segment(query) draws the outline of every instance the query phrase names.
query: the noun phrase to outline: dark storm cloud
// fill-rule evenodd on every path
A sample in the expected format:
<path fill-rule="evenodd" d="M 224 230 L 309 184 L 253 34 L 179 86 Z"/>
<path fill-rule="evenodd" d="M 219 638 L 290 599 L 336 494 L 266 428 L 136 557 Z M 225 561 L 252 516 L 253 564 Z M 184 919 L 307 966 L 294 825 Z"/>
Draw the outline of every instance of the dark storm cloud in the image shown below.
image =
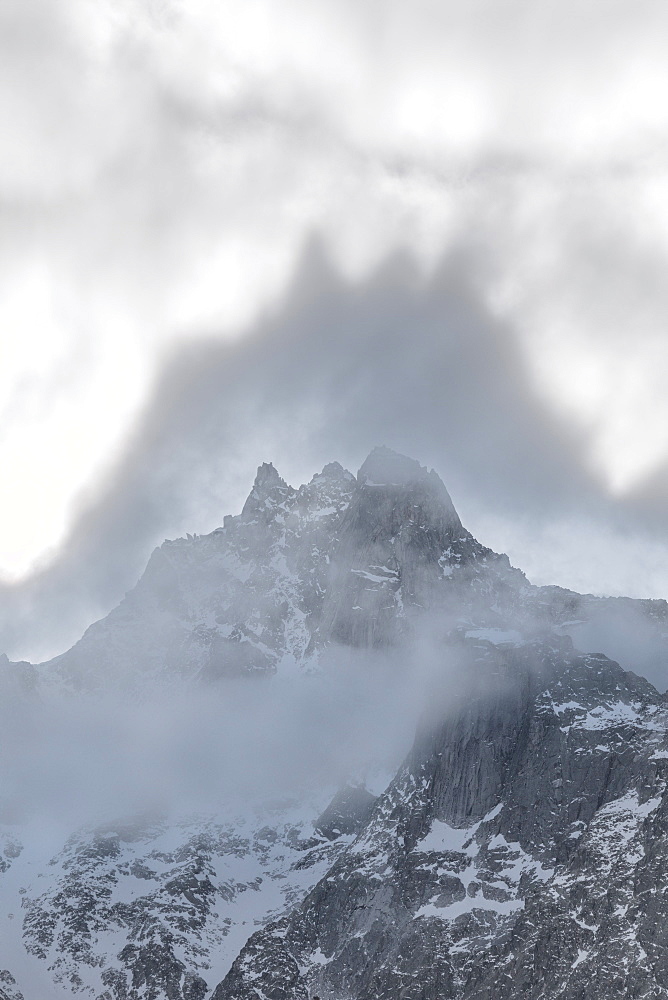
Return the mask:
<path fill-rule="evenodd" d="M 533 525 L 562 516 L 609 518 L 611 504 L 585 466 L 586 442 L 552 417 L 533 391 L 521 355 L 506 327 L 482 307 L 475 281 L 475 260 L 463 252 L 449 257 L 429 280 L 422 279 L 408 257 L 396 255 L 364 283 L 347 283 L 335 273 L 317 240 L 308 249 L 284 302 L 233 345 L 212 338 L 182 348 L 170 357 L 143 417 L 116 468 L 95 495 L 83 500 L 68 540 L 49 565 L 27 582 L 4 590 L 6 616 L 3 646 L 12 655 L 73 642 L 88 622 L 108 610 L 137 579 L 153 546 L 166 536 L 214 529 L 226 513 L 238 511 L 260 461 L 272 460 L 287 479 L 301 482 L 334 458 L 356 469 L 372 446 L 382 442 L 438 469 L 466 520 L 467 510 L 492 512 L 495 517 Z"/>

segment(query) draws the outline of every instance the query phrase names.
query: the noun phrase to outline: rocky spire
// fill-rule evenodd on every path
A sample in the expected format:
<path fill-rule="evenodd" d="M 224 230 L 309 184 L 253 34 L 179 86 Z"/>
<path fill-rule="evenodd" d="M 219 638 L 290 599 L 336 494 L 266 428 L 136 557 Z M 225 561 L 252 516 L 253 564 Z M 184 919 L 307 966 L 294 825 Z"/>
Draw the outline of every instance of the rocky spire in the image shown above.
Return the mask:
<path fill-rule="evenodd" d="M 358 482 L 381 485 L 404 485 L 422 480 L 428 475 L 427 469 L 423 467 L 415 460 L 394 451 L 384 446 L 374 448 L 363 463 L 358 473 Z"/>
<path fill-rule="evenodd" d="M 460 521 L 446 487 L 436 472 L 420 465 L 417 461 L 381 445 L 373 449 L 359 470 L 357 478 L 360 486 L 373 490 L 383 487 L 403 493 L 409 490 L 415 490 L 425 499 L 429 499 L 441 512 L 454 527 L 462 525 Z"/>
<path fill-rule="evenodd" d="M 251 518 L 261 515 L 265 516 L 288 498 L 294 491 L 281 477 L 272 463 L 264 463 L 259 466 L 252 490 L 243 507 L 242 515 Z"/>
<path fill-rule="evenodd" d="M 319 475 L 314 477 L 314 479 L 319 478 L 329 479 L 335 481 L 341 481 L 345 482 L 353 480 L 356 478 L 337 461 L 335 461 L 325 465 L 322 471 Z"/>

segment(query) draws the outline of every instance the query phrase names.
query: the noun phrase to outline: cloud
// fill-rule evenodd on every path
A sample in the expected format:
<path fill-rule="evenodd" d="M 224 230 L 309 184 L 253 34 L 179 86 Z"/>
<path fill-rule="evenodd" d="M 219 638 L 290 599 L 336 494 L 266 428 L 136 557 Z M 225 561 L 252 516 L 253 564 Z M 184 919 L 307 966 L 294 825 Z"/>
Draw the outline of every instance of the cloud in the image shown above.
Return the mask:
<path fill-rule="evenodd" d="M 589 467 L 583 437 L 551 413 L 532 386 L 521 351 L 514 347 L 505 322 L 482 306 L 466 249 L 445 259 L 429 280 L 424 278 L 407 254 L 395 256 L 364 283 L 342 279 L 317 241 L 309 246 L 286 299 L 242 338 L 230 343 L 213 337 L 175 349 L 125 451 L 98 490 L 83 497 L 70 536 L 55 558 L 24 584 L 4 588 L 4 646 L 11 655 L 45 656 L 75 640 L 89 621 L 108 610 L 137 579 L 153 546 L 167 536 L 209 531 L 221 524 L 224 514 L 239 511 L 260 461 L 272 460 L 289 481 L 299 484 L 334 458 L 356 469 L 372 446 L 381 442 L 435 467 L 443 477 L 466 525 L 486 543 L 506 551 L 539 582 L 577 585 L 587 589 L 652 596 L 648 589 L 666 586 L 662 548 L 642 534 L 658 528 L 639 504 L 616 504 Z M 632 572 L 631 552 L 642 571 Z"/>
<path fill-rule="evenodd" d="M 546 514 L 580 490 L 594 525 L 611 510 L 600 478 L 625 510 L 666 460 L 666 402 L 660 375 L 666 364 L 664 275 L 668 261 L 668 205 L 665 173 L 666 8 L 659 2 L 569 4 L 398 2 L 239 3 L 106 0 L 102 3 L 30 1 L 2 6 L 0 120 L 8 151 L 0 168 L 1 262 L 0 322 L 9 340 L 0 375 L 0 461 L 9 483 L 0 518 L 0 564 L 6 573 L 33 579 L 5 592 L 31 596 L 25 615 L 56 570 L 42 570 L 49 551 L 58 562 L 61 601 L 78 590 L 82 609 L 103 608 L 137 572 L 150 538 L 185 527 L 197 508 L 174 483 L 204 482 L 209 521 L 215 482 L 233 476 L 229 496 L 237 501 L 263 440 L 272 458 L 297 446 L 305 458 L 294 474 L 326 448 L 359 462 L 363 435 L 414 451 L 456 479 L 494 483 L 501 526 L 488 514 L 477 523 L 513 540 L 505 512 L 519 519 L 513 536 L 528 536 L 538 502 Z M 185 392 L 175 373 L 198 383 L 197 358 L 217 361 L 219 348 L 227 370 L 238 372 L 247 394 L 219 376 L 239 415 L 218 404 L 230 440 L 208 431 L 217 453 L 207 478 L 185 444 L 188 412 L 177 426 L 160 394 Z M 311 319 L 335 341 L 287 334 L 277 320 L 276 346 L 268 344 L 267 320 L 288 294 L 285 324 L 309 280 L 324 297 Z M 458 315 L 460 344 L 436 356 L 423 326 L 434 334 L 433 310 L 452 310 L 461 283 L 469 318 Z M 343 279 L 336 290 L 298 267 L 315 232 Z M 296 400 L 293 410 L 261 368 L 267 354 Z M 478 381 L 476 414 L 494 414 L 483 436 L 462 395 Z M 280 349 L 295 350 L 292 365 L 305 365 L 303 378 L 281 366 Z M 257 401 L 253 385 L 263 385 L 280 419 Z M 457 259 L 445 301 L 443 259 Z M 387 315 L 396 306 L 405 326 L 388 333 Z M 405 285 L 392 297 L 397 269 L 415 273 Z M 393 411 L 375 387 L 383 381 L 398 403 Z M 159 473 L 137 468 L 143 454 L 154 456 Z M 439 367 L 446 368 L 447 400 L 436 383 Z M 332 372 L 319 372 L 311 342 Z M 140 443 L 151 425 L 155 451 Z M 33 621 L 34 634 L 48 629 L 47 618 Z M 209 426 L 205 404 L 190 406 Z M 340 298 L 351 303 L 335 323 Z M 496 331 L 484 339 L 469 327 Z M 331 391 L 338 370 L 342 390 Z"/>
<path fill-rule="evenodd" d="M 156 813 L 246 815 L 259 803 L 296 797 L 321 799 L 320 810 L 341 783 L 364 781 L 385 787 L 411 745 L 429 693 L 432 709 L 437 700 L 443 712 L 454 711 L 472 673 L 462 668 L 463 653 L 423 637 L 421 642 L 380 653 L 332 647 L 323 657 L 320 674 L 266 677 L 253 683 L 226 680 L 225 684 L 155 689 L 151 683 L 134 700 L 114 691 L 60 698 L 55 692 L 42 699 L 5 698 L 0 706 L 0 720 L 5 738 L 0 753 L 0 822 L 17 823 L 31 819 L 47 826 L 63 826 L 68 837 L 78 825 L 117 821 L 123 817 Z"/>

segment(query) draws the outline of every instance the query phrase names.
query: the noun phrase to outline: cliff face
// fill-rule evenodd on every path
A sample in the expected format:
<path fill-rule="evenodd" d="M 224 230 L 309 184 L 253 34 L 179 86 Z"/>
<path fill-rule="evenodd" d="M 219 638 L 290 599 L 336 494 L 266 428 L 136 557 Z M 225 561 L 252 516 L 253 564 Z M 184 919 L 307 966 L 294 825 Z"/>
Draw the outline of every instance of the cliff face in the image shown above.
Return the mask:
<path fill-rule="evenodd" d="M 214 995 L 219 1000 L 322 996 L 363 1000 L 524 997 L 606 998 L 665 996 L 668 989 L 664 893 L 668 871 L 667 841 L 668 713 L 665 702 L 646 681 L 625 673 L 604 656 L 579 656 L 566 644 L 533 643 L 511 649 L 477 642 L 469 652 L 477 692 L 446 722 L 424 726 L 405 764 L 377 804 L 367 825 L 290 917 L 253 935 Z"/>
<path fill-rule="evenodd" d="M 151 816 L 48 836 L 14 821 L 0 827 L 0 971 L 0 999 L 48 1000 L 76 995 L 93 1000 L 308 1000 L 419 1000 L 563 997 L 567 1000 L 668 996 L 664 900 L 668 857 L 665 787 L 668 764 L 668 705 L 650 684 L 595 650 L 603 648 L 633 667 L 639 647 L 657 674 L 668 658 L 666 603 L 602 599 L 553 588 L 535 588 L 507 559 L 481 544 L 463 527 L 442 481 L 410 459 L 376 448 L 355 477 L 334 462 L 299 490 L 288 486 L 271 465 L 262 465 L 242 513 L 211 534 L 163 543 L 135 589 L 67 653 L 37 667 L 0 660 L 0 685 L 6 702 L 20 703 L 34 726 L 47 705 L 74 707 L 88 697 L 146 707 L 146 722 L 164 692 L 198 691 L 204 705 L 223 708 L 241 685 L 252 741 L 274 723 L 271 711 L 252 714 L 250 691 L 278 697 L 281 677 L 307 689 L 315 678 L 337 673 L 348 655 L 403 673 L 404 689 L 423 710 L 414 744 L 398 771 L 371 794 L 358 772 L 343 789 L 304 786 L 299 777 L 262 800 L 212 802 L 205 815 Z M 369 728 L 396 727 L 404 713 L 400 703 L 386 719 L 373 701 L 365 707 Z M 314 705 L 324 733 L 329 714 L 343 711 L 328 687 Z M 315 720 L 299 754 L 317 756 L 321 733 Z M 225 763 L 209 756 L 197 765 L 215 771 Z M 232 743 L 233 767 L 244 751 Z"/>

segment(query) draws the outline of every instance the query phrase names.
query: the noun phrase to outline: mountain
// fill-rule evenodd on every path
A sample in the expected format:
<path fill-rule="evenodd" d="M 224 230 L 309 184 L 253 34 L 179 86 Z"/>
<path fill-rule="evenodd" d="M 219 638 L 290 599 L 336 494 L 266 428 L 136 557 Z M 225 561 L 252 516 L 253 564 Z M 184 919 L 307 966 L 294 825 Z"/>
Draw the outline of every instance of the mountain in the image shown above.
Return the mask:
<path fill-rule="evenodd" d="M 596 598 L 553 587 L 533 587 L 508 559 L 479 543 L 462 525 L 446 489 L 437 474 L 385 448 L 375 448 L 355 476 L 333 462 L 300 489 L 289 487 L 270 464 L 262 465 L 240 516 L 225 516 L 223 526 L 209 534 L 168 541 L 155 550 L 139 583 L 107 617 L 91 626 L 72 649 L 37 668 L 36 686 L 65 685 L 73 690 L 137 686 L 196 679 L 205 681 L 315 667 L 320 653 L 335 643 L 355 648 L 384 648 L 424 628 L 425 619 L 438 615 L 440 625 L 507 629 L 511 622 L 526 632 L 558 627 L 588 647 L 594 641 L 610 655 L 642 656 L 645 668 L 662 667 L 668 638 L 667 602 Z"/>
<path fill-rule="evenodd" d="M 111 614 L 91 627 L 71 650 L 40 668 L 42 683 L 64 682 L 75 688 L 169 678 L 197 678 L 207 681 L 238 676 L 271 674 L 294 665 L 304 668 L 316 665 L 319 652 L 334 642 L 356 647 L 386 647 L 410 627 L 415 610 L 437 607 L 459 613 L 463 592 L 493 586 L 498 593 L 520 591 L 526 582 L 520 573 L 511 569 L 508 560 L 479 544 L 462 526 L 441 480 L 415 462 L 382 448 L 372 451 L 356 478 L 334 462 L 297 491 L 286 484 L 271 465 L 262 465 L 240 516 L 224 518 L 224 525 L 210 534 L 165 542 L 151 557 L 141 581 Z"/>
<path fill-rule="evenodd" d="M 121 741 L 89 764 L 104 796 L 140 775 L 144 814 L 69 828 L 12 800 L 10 779 L 0 802 L 0 1000 L 46 1000 L 74 995 L 97 1000 L 309 1000 L 440 1000 L 448 998 L 562 997 L 566 1000 L 668 996 L 663 892 L 668 870 L 665 784 L 668 773 L 668 704 L 650 683 L 614 662 L 660 678 L 668 654 L 668 607 L 665 602 L 601 598 L 530 584 L 521 572 L 466 531 L 440 478 L 411 459 L 377 447 L 354 476 L 335 462 L 295 490 L 268 464 L 262 465 L 242 512 L 210 534 L 166 542 L 154 552 L 139 583 L 105 619 L 92 625 L 73 649 L 41 665 L 0 663 L 7 747 L 30 757 L 30 741 L 52 725 L 68 771 L 80 765 L 60 747 L 83 717 L 89 743 Z M 188 783 L 204 782 L 207 809 L 160 808 L 156 789 L 184 759 Z M 148 769 L 143 732 L 164 728 L 170 753 L 164 771 Z M 395 760 L 401 728 L 417 732 L 399 763 Z M 107 730 L 109 713 L 126 726 Z"/>

